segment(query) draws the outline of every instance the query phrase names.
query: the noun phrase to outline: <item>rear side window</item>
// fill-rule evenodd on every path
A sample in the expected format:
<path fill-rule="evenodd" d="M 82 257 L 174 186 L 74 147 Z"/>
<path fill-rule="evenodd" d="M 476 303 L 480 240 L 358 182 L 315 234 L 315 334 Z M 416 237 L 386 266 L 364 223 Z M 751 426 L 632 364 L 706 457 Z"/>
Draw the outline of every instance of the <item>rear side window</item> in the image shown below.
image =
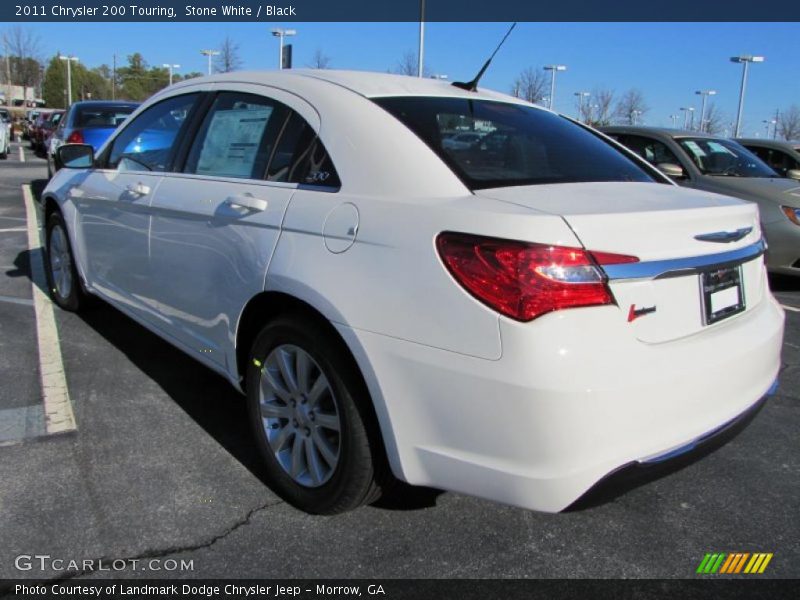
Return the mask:
<path fill-rule="evenodd" d="M 470 189 L 553 183 L 621 181 L 654 182 L 653 178 L 639 165 L 600 138 L 564 118 L 540 109 L 497 101 L 430 97 L 389 97 L 376 99 L 375 102 L 401 121 L 426 143 Z"/>
<path fill-rule="evenodd" d="M 297 113 L 293 111 L 281 134 L 280 139 L 269 165 L 267 180 L 339 188 L 341 184 L 338 174 L 328 153 L 311 126 Z"/>
<path fill-rule="evenodd" d="M 170 98 L 151 106 L 140 114 L 122 130 L 112 143 L 106 168 L 130 171 L 166 171 L 171 163 L 175 149 L 175 143 L 191 109 L 200 94 L 193 93 Z"/>
<path fill-rule="evenodd" d="M 218 95 L 205 118 L 189 153 L 184 172 L 211 176 L 256 179 L 263 179 L 278 134 L 285 121 L 289 109 L 283 105 L 264 97 L 241 93 L 227 92 Z"/>

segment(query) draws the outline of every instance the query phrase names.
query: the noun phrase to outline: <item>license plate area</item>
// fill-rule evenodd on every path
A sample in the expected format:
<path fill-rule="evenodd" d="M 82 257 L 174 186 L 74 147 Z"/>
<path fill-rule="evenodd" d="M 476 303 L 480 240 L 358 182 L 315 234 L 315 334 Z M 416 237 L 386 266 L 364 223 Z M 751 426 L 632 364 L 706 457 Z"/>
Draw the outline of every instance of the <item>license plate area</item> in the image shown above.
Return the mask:
<path fill-rule="evenodd" d="M 700 273 L 700 278 L 704 325 L 710 325 L 735 315 L 745 310 L 745 299 L 742 278 L 742 269 L 741 265 L 719 268 Z"/>

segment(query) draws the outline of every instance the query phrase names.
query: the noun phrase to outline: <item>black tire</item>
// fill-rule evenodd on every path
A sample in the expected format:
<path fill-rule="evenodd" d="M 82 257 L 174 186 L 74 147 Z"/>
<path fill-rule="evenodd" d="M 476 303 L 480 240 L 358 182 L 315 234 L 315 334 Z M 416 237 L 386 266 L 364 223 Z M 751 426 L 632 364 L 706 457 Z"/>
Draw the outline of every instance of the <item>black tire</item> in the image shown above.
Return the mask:
<path fill-rule="evenodd" d="M 250 353 L 247 367 L 246 382 L 248 411 L 258 450 L 265 466 L 270 485 L 277 494 L 299 509 L 314 514 L 335 514 L 345 512 L 377 500 L 381 494 L 380 484 L 388 471 L 383 446 L 368 391 L 348 350 L 326 323 L 322 323 L 315 317 L 301 312 L 280 317 L 266 325 L 257 336 Z M 339 448 L 338 461 L 326 482 L 316 487 L 309 487 L 295 481 L 280 463 L 268 440 L 260 406 L 261 377 L 269 356 L 277 348 L 289 345 L 298 348 L 310 356 L 327 381 L 338 410 L 340 427 L 336 440 Z"/>
<path fill-rule="evenodd" d="M 46 231 L 45 272 L 50 296 L 57 305 L 66 311 L 77 312 L 86 305 L 88 298 L 80 280 L 75 264 L 74 256 L 69 239 L 66 225 L 61 214 L 56 211 L 51 214 L 47 220 Z M 56 262 L 53 252 L 53 239 L 59 228 L 63 232 L 69 259 L 68 271 L 71 275 L 71 284 L 68 290 L 60 291 L 54 276 L 54 266 Z"/>

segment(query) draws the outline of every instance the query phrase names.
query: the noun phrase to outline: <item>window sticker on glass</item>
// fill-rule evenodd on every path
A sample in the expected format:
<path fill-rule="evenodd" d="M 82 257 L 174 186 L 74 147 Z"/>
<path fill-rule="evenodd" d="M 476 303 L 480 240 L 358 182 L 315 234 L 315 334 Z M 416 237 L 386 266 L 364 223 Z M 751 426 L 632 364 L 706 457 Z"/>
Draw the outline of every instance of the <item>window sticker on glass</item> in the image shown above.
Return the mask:
<path fill-rule="evenodd" d="M 709 141 L 708 146 L 709 150 L 714 153 L 725 153 L 734 156 L 736 155 L 732 151 L 725 147 L 721 144 L 717 142 Z"/>
<path fill-rule="evenodd" d="M 697 157 L 704 157 L 707 155 L 700 146 L 695 142 L 690 140 L 685 142 L 685 146 L 690 149 L 693 154 Z"/>
<path fill-rule="evenodd" d="M 240 177 L 251 178 L 261 141 L 273 107 L 252 106 L 246 109 L 220 110 L 213 114 L 197 165 L 197 174 L 212 174 L 220 176 Z"/>

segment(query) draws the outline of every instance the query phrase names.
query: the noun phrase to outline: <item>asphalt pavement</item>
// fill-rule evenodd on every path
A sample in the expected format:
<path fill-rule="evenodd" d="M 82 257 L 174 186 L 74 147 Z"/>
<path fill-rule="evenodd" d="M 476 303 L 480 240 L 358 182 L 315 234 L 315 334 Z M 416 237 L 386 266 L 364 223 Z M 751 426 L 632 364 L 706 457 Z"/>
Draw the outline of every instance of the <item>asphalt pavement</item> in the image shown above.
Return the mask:
<path fill-rule="evenodd" d="M 332 517 L 307 516 L 284 503 L 265 485 L 250 439 L 243 398 L 221 379 L 103 302 L 81 316 L 55 310 L 63 367 L 77 429 L 49 434 L 43 418 L 41 379 L 23 184 L 40 191 L 46 163 L 16 143 L 7 161 L 0 161 L 0 537 L 0 578 L 124 576 L 316 578 L 351 577 L 401 578 L 592 577 L 690 578 L 707 552 L 767 552 L 775 554 L 762 577 L 800 577 L 800 452 L 800 280 L 772 279 L 778 298 L 788 309 L 780 388 L 745 431 L 725 446 L 682 469 L 583 508 L 562 514 L 541 514 L 447 492 L 405 487 L 394 497 L 349 514 Z M 67 569 L 68 561 L 135 560 L 121 571 L 77 573 Z M 23 557 L 49 555 L 43 571 Z M 191 564 L 191 569 L 162 570 L 168 560 Z M 153 559 L 161 561 L 162 571 L 150 570 Z"/>

